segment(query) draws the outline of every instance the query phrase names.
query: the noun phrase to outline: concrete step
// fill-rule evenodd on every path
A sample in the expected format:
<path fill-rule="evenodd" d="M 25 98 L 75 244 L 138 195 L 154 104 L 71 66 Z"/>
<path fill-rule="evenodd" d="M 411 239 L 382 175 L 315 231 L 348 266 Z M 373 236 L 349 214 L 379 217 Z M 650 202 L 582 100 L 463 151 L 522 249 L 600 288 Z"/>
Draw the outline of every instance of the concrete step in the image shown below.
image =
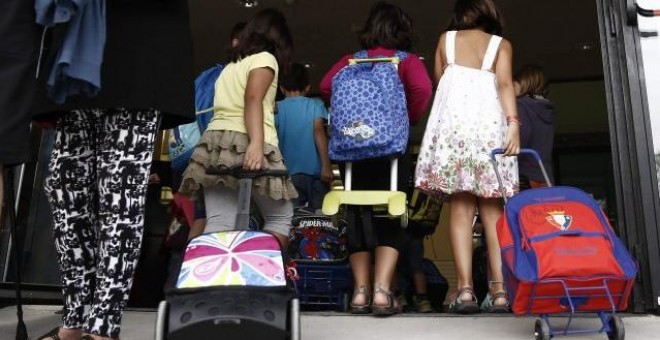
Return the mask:
<path fill-rule="evenodd" d="M 533 339 L 534 322 L 536 318 L 530 317 L 521 318 L 510 315 L 492 315 L 460 316 L 449 314 L 404 314 L 386 318 L 377 318 L 370 316 L 361 316 L 330 312 L 303 312 L 301 319 L 303 340 L 336 340 L 340 339 L 383 340 L 391 339 L 404 340 L 431 339 L 481 339 L 498 340 Z M 153 339 L 156 314 L 155 310 L 129 310 L 124 314 L 121 340 L 146 340 Z M 59 323 L 61 315 L 53 313 L 61 308 L 57 306 L 39 306 L 32 305 L 24 307 L 25 319 L 31 339 L 45 333 Z M 623 314 L 627 340 L 644 339 L 660 339 L 660 317 L 648 315 L 631 315 Z M 13 306 L 0 309 L 0 339 L 13 339 L 16 327 L 16 310 Z M 579 329 L 600 327 L 600 321 L 594 317 L 579 316 L 574 319 L 574 328 Z M 564 339 L 606 339 L 605 334 L 584 336 L 571 336 Z M 556 327 L 565 325 L 566 318 L 556 318 Z"/>

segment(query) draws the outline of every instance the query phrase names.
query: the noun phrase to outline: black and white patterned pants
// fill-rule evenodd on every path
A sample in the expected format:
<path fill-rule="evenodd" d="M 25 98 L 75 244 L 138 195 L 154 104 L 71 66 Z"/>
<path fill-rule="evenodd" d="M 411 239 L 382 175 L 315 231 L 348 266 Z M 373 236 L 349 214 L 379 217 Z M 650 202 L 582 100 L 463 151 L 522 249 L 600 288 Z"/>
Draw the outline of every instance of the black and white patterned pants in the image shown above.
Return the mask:
<path fill-rule="evenodd" d="M 72 111 L 58 122 L 50 166 L 51 171 L 46 180 L 46 189 L 54 218 L 54 237 L 62 276 L 65 307 L 63 322 L 64 328 L 83 328 L 85 332 L 103 336 L 117 338 L 120 332 L 121 317 L 129 296 L 131 286 L 141 247 L 143 232 L 145 198 L 155 139 L 159 129 L 159 113 L 153 110 L 96 109 Z M 90 306 L 88 314 L 84 315 L 85 305 Z"/>

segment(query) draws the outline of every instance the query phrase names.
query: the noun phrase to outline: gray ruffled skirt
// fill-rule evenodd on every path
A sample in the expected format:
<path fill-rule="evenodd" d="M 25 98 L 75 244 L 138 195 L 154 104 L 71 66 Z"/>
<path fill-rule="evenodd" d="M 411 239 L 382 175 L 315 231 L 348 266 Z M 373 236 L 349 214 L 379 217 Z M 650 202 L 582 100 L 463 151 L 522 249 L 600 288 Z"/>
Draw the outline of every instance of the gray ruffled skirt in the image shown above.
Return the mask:
<path fill-rule="evenodd" d="M 242 164 L 249 141 L 247 134 L 235 131 L 225 130 L 207 130 L 203 134 L 192 155 L 189 164 L 184 173 L 179 192 L 193 198 L 197 197 L 199 190 L 203 187 L 221 186 L 238 190 L 239 186 L 238 179 L 228 175 L 219 176 L 206 174 L 206 170 L 210 168 L 218 169 L 229 168 Z M 265 176 L 253 179 L 253 195 L 266 195 L 276 200 L 288 200 L 298 197 L 297 192 L 289 178 L 270 176 Z M 265 143 L 264 148 L 264 158 L 263 167 L 271 170 L 286 170 L 281 152 L 278 147 Z"/>

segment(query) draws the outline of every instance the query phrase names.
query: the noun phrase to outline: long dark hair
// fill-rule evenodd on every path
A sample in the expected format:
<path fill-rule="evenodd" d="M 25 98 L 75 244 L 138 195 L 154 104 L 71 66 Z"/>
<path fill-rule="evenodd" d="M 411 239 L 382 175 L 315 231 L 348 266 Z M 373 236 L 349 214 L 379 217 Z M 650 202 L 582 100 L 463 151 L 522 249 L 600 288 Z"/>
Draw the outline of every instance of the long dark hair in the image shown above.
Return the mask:
<path fill-rule="evenodd" d="M 452 18 L 448 30 L 458 30 L 479 29 L 487 33 L 497 35 L 501 35 L 503 30 L 503 18 L 501 13 L 492 0 L 457 0 L 454 6 Z"/>
<path fill-rule="evenodd" d="M 369 49 L 377 47 L 381 47 L 406 51 L 411 51 L 415 38 L 411 19 L 400 7 L 381 1 L 373 5 L 370 10 L 369 15 L 362 29 L 358 32 L 360 45 L 365 49 Z"/>
<path fill-rule="evenodd" d="M 265 9 L 255 14 L 253 18 L 249 21 L 238 37 L 238 45 L 230 51 L 229 62 L 236 62 L 245 57 L 262 52 L 268 52 L 274 55 L 278 62 L 280 71 L 286 72 L 290 66 L 292 50 L 292 38 L 284 15 L 280 12 L 274 9 Z"/>

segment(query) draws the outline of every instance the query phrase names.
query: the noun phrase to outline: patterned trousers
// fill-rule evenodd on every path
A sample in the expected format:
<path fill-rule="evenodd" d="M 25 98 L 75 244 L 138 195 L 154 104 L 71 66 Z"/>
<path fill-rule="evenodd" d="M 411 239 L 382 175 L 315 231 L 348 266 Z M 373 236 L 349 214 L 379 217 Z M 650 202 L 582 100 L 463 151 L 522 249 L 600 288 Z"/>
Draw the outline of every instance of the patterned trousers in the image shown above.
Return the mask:
<path fill-rule="evenodd" d="M 63 318 L 63 328 L 83 328 L 85 332 L 115 338 L 119 336 L 122 313 L 128 300 L 134 274 L 139 257 L 143 233 L 145 198 L 156 134 L 159 129 L 159 113 L 153 110 L 95 109 L 71 111 L 57 123 L 56 136 L 50 163 L 50 172 L 45 184 L 54 219 L 54 238 L 62 277 L 65 308 Z M 90 307 L 85 316 L 85 305 Z"/>

